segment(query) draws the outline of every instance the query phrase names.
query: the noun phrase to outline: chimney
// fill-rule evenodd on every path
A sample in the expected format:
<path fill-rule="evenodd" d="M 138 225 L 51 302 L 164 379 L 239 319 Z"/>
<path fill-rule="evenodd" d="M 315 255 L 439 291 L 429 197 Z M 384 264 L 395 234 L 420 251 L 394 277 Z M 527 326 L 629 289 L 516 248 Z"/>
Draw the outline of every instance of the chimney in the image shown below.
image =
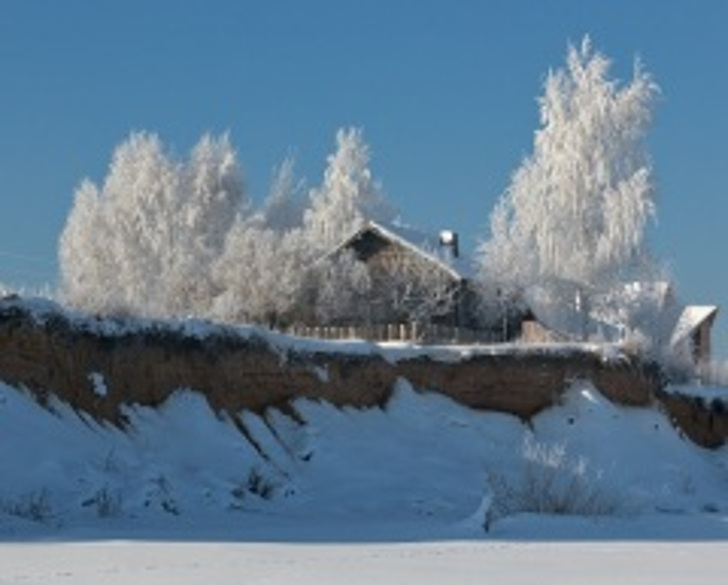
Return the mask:
<path fill-rule="evenodd" d="M 459 242 L 458 235 L 456 232 L 449 230 L 444 230 L 440 232 L 439 239 L 439 243 L 442 248 L 449 250 L 450 257 L 454 259 L 459 257 Z"/>

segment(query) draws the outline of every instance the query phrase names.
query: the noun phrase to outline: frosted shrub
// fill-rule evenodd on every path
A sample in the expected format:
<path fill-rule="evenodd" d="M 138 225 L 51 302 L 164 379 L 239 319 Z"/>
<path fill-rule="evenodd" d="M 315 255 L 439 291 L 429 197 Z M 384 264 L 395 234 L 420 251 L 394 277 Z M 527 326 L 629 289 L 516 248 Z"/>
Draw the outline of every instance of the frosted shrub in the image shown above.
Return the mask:
<path fill-rule="evenodd" d="M 520 513 L 589 516 L 601 516 L 615 514 L 618 510 L 618 499 L 603 483 L 602 473 L 594 468 L 584 457 L 570 455 L 563 444 L 550 444 L 540 443 L 529 438 L 524 443 L 520 468 L 512 478 L 501 474 L 490 474 L 488 482 L 492 495 L 492 502 L 486 518 L 486 526 L 499 518 Z"/>
<path fill-rule="evenodd" d="M 21 496 L 14 500 L 7 500 L 0 503 L 0 508 L 7 514 L 35 522 L 45 523 L 51 520 L 53 515 L 51 506 L 49 500 L 48 492 L 45 488 L 37 491 L 33 491 Z"/>
<path fill-rule="evenodd" d="M 268 500 L 272 498 L 275 490 L 275 485 L 269 480 L 257 469 L 251 469 L 247 482 L 247 491 L 252 494 L 256 495 L 263 499 Z"/>
<path fill-rule="evenodd" d="M 111 518 L 120 516 L 122 511 L 122 497 L 120 491 L 116 490 L 112 490 L 106 486 L 98 489 L 92 497 L 82 502 L 82 506 L 94 509 L 98 518 Z"/>

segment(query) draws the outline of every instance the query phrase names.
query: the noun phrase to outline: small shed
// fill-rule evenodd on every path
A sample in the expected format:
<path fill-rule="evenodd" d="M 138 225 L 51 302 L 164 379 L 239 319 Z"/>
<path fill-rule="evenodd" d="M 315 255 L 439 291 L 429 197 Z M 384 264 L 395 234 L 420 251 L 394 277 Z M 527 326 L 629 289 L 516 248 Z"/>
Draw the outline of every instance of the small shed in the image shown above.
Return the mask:
<path fill-rule="evenodd" d="M 677 322 L 670 341 L 670 346 L 675 354 L 688 359 L 701 371 L 711 363 L 711 330 L 718 312 L 718 307 L 711 305 L 705 306 L 687 306 L 682 312 Z"/>

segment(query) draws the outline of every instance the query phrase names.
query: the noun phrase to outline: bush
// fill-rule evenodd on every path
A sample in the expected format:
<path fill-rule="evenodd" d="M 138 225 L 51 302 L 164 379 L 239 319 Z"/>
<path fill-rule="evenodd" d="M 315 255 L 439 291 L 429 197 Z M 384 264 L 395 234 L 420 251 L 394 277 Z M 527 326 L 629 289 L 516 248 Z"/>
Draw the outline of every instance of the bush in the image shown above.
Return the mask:
<path fill-rule="evenodd" d="M 264 477 L 261 472 L 254 468 L 250 471 L 247 482 L 247 488 L 248 492 L 258 496 L 263 499 L 268 500 L 273 497 L 275 489 L 275 485 Z"/>
<path fill-rule="evenodd" d="M 121 492 L 111 490 L 105 486 L 97 491 L 94 496 L 82 502 L 82 506 L 94 508 L 99 518 L 107 518 L 116 517 L 121 514 L 122 506 Z"/>
<path fill-rule="evenodd" d="M 491 504 L 485 512 L 484 523 L 487 529 L 496 519 L 520 513 L 548 514 L 552 515 L 603 516 L 615 514 L 619 508 L 618 498 L 604 485 L 601 471 L 593 468 L 584 457 L 571 457 L 563 444 L 543 444 L 528 438 L 523 445 L 521 467 L 512 478 L 500 473 L 489 474 L 488 485 L 491 495 Z"/>
<path fill-rule="evenodd" d="M 8 501 L 4 501 L 0 503 L 0 508 L 7 514 L 35 522 L 45 523 L 52 519 L 52 510 L 49 501 L 47 489 L 43 489 L 38 491 L 33 491 L 20 497 L 16 500 Z"/>
<path fill-rule="evenodd" d="M 176 500 L 173 495 L 172 491 L 172 487 L 170 483 L 164 475 L 160 475 L 150 480 L 150 486 L 146 498 L 143 505 L 148 508 L 153 505 L 157 505 L 166 513 L 177 516 L 181 511 Z"/>

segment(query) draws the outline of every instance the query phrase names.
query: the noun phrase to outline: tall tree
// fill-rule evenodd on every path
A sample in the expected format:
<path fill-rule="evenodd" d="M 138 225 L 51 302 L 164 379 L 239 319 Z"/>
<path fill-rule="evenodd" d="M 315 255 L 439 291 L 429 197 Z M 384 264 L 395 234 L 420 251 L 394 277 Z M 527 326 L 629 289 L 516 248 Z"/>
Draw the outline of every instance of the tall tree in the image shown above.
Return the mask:
<path fill-rule="evenodd" d="M 485 278 L 519 289 L 535 284 L 564 281 L 588 288 L 608 286 L 621 279 L 633 278 L 635 270 L 649 264 L 644 230 L 655 211 L 651 164 L 644 144 L 658 87 L 637 62 L 632 80 L 624 86 L 609 78 L 610 60 L 592 49 L 588 36 L 579 47 L 569 47 L 565 68 L 549 73 L 540 102 L 541 126 L 535 134 L 533 153 L 524 160 L 491 217 L 492 238 L 481 245 L 480 256 Z"/>
<path fill-rule="evenodd" d="M 60 243 L 61 270 L 65 296 L 70 303 L 87 309 L 152 314 L 159 314 L 163 271 L 167 258 L 163 250 L 171 238 L 170 224 L 162 220 L 163 211 L 171 207 L 175 189 L 176 173 L 174 165 L 165 154 L 160 140 L 155 134 L 134 133 L 115 150 L 106 180 L 100 192 L 87 180 L 82 184 Z M 75 268 L 84 264 L 86 274 L 96 274 L 94 280 L 79 280 Z"/>
<path fill-rule="evenodd" d="M 250 202 L 245 193 L 242 177 L 236 154 L 227 134 L 217 138 L 205 134 L 194 148 L 189 159 L 181 171 L 179 206 L 172 221 L 176 226 L 176 236 L 171 250 L 167 284 L 168 311 L 174 314 L 194 313 L 199 315 L 209 311 L 214 293 L 213 277 L 211 267 L 223 252 L 227 235 L 238 215 L 249 210 Z"/>
<path fill-rule="evenodd" d="M 313 316 L 317 324 L 332 325 L 347 325 L 366 324 L 371 322 L 373 306 L 371 291 L 372 284 L 370 274 L 365 264 L 357 260 L 353 252 L 343 251 L 335 257 L 327 258 L 317 264 L 308 277 L 316 282 L 311 295 L 314 311 Z"/>
<path fill-rule="evenodd" d="M 264 227 L 280 232 L 296 229 L 302 227 L 305 204 L 302 194 L 305 184 L 303 180 L 297 180 L 295 176 L 295 159 L 289 156 L 278 166 L 274 170 L 270 188 L 267 198 L 263 203 L 262 209 L 252 218 Z"/>
<path fill-rule="evenodd" d="M 288 321 L 301 292 L 306 270 L 310 263 L 301 230 L 291 230 L 283 233 L 261 226 L 257 220 L 245 221 L 239 218 L 230 230 L 224 251 L 214 264 L 213 272 L 219 293 L 215 299 L 211 314 L 214 318 L 229 322 L 254 322 L 274 326 L 282 325 Z"/>
<path fill-rule="evenodd" d="M 175 162 L 168 157 L 158 136 L 147 133 L 134 133 L 115 150 L 103 188 L 99 191 L 89 180 L 82 183 L 61 238 L 59 252 L 63 291 L 68 302 L 85 309 L 106 312 L 129 312 L 142 315 L 165 316 L 200 312 L 200 292 L 210 280 L 208 274 L 212 258 L 220 253 L 227 231 L 243 199 L 242 184 L 234 154 L 226 137 L 219 140 L 203 137 L 186 164 Z"/>
<path fill-rule="evenodd" d="M 370 149 L 363 139 L 362 130 L 354 128 L 339 129 L 336 136 L 337 146 L 336 152 L 328 157 L 328 166 L 325 172 L 323 184 L 310 193 L 311 207 L 304 214 L 304 224 L 313 246 L 322 251 L 328 251 L 339 243 L 368 220 L 391 221 L 395 215 L 393 207 L 387 202 L 380 186 L 373 178 L 369 167 L 370 159 Z"/>
<path fill-rule="evenodd" d="M 62 280 L 61 287 L 67 299 L 71 300 L 74 304 L 92 312 L 106 312 L 109 306 L 115 305 L 114 293 L 117 273 L 115 264 L 99 243 L 109 241 L 106 232 L 106 222 L 102 219 L 98 189 L 91 181 L 84 180 L 76 191 L 72 210 L 69 215 L 59 243 L 59 259 Z"/>

